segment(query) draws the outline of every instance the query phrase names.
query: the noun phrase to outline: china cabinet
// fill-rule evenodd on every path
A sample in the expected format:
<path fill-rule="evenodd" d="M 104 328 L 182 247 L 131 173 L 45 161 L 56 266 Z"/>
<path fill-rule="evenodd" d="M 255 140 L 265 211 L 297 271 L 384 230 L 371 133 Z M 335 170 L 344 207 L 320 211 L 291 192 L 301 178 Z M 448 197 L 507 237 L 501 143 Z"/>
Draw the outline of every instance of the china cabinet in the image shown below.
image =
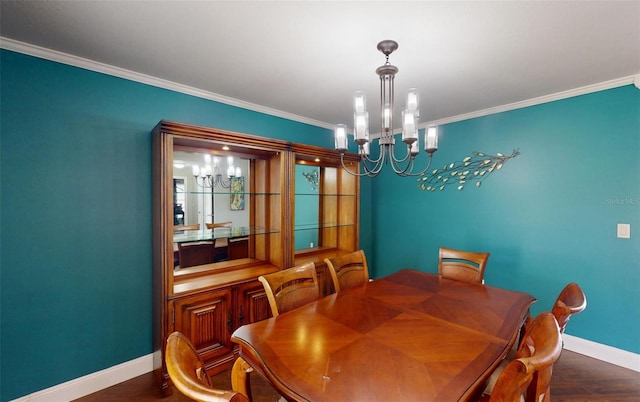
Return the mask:
<path fill-rule="evenodd" d="M 194 344 L 210 375 L 226 370 L 237 357 L 237 349 L 230 339 L 231 333 L 239 326 L 271 317 L 269 305 L 258 276 L 311 261 L 316 263 L 322 295 L 332 292 L 331 281 L 323 262 L 325 258 L 356 250 L 359 246 L 359 179 L 344 172 L 338 153 L 329 149 L 239 133 L 161 120 L 153 130 L 153 196 L 154 366 L 164 394 L 171 392 L 164 362 L 164 350 L 168 335 L 174 331 L 183 332 Z M 296 189 L 299 166 L 315 169 L 314 187 Z M 358 162 L 358 155 L 346 154 L 345 161 L 353 170 Z M 314 239 L 303 247 L 296 247 L 296 238 L 310 236 Z M 296 217 L 296 210 L 305 212 L 304 222 Z"/>

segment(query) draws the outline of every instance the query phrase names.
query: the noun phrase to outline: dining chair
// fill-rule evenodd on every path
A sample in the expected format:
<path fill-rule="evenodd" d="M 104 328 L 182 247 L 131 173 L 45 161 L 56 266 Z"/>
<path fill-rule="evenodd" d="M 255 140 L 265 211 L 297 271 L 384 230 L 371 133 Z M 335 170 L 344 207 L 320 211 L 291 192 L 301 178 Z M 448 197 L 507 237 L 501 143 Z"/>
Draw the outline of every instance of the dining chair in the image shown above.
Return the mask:
<path fill-rule="evenodd" d="M 562 343 L 560 330 L 553 314 L 549 312 L 543 312 L 533 320 L 518 350 L 514 359 L 507 363 L 499 373 L 494 385 L 488 385 L 479 401 L 498 402 L 547 402 L 551 401 L 550 392 L 550 384 L 554 364 L 558 359 L 562 350 Z"/>
<path fill-rule="evenodd" d="M 316 273 L 315 264 L 313 262 L 261 276 L 257 279 L 263 284 L 271 309 L 273 317 L 312 302 L 318 300 L 320 296 Z"/>
<path fill-rule="evenodd" d="M 205 371 L 204 366 L 193 345 L 187 337 L 180 332 L 173 332 L 168 337 L 166 346 L 165 359 L 168 374 L 172 382 L 178 390 L 186 396 L 196 401 L 209 402 L 249 402 L 251 398 L 249 382 L 249 375 L 253 370 L 243 358 L 238 358 L 234 364 L 235 369 L 237 364 L 243 370 L 233 370 L 242 373 L 232 379 L 232 391 L 216 389 L 212 387 L 210 379 Z"/>
<path fill-rule="evenodd" d="M 565 286 L 557 297 L 551 311 L 558 323 L 562 335 L 565 332 L 566 326 L 572 315 L 577 314 L 586 309 L 587 301 L 586 296 L 578 284 L 574 283 L 570 283 Z M 525 321 L 520 331 L 522 340 L 522 335 L 527 331 L 527 327 L 531 325 L 532 319 L 529 315 Z"/>
<path fill-rule="evenodd" d="M 178 243 L 178 259 L 179 267 L 183 268 L 212 263 L 214 262 L 214 243 L 211 241 L 201 241 L 197 242 Z"/>
<path fill-rule="evenodd" d="M 222 261 L 228 259 L 228 237 L 222 238 L 216 238 L 214 241 L 214 251 L 213 249 L 214 257 L 214 261 Z M 212 229 L 224 227 L 231 227 L 233 222 L 229 221 L 230 222 L 206 223 L 207 229 Z"/>
<path fill-rule="evenodd" d="M 441 277 L 473 283 L 484 284 L 484 275 L 487 263 L 490 253 L 486 252 L 475 252 L 465 251 L 444 247 L 439 247 L 438 273 Z"/>
<path fill-rule="evenodd" d="M 369 281 L 369 272 L 365 254 L 363 250 L 358 250 L 351 253 L 332 258 L 324 258 L 329 269 L 332 279 L 335 291 L 339 292 L 344 289 L 361 286 Z"/>
<path fill-rule="evenodd" d="M 558 323 L 561 333 L 564 333 L 566 326 L 572 315 L 577 314 L 585 310 L 587 303 L 586 296 L 578 284 L 574 283 L 570 283 L 565 286 L 558 296 L 552 308 L 552 313 L 555 317 Z"/>
<path fill-rule="evenodd" d="M 174 225 L 174 232 L 180 231 L 191 230 L 200 230 L 200 224 L 192 224 L 190 225 Z"/>

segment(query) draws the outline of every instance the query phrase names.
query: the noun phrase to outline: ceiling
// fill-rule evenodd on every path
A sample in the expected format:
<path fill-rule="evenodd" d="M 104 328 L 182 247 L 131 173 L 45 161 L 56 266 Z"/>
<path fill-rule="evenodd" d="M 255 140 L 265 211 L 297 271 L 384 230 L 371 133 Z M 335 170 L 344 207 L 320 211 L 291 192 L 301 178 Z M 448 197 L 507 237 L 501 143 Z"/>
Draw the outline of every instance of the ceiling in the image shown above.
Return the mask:
<path fill-rule="evenodd" d="M 421 100 L 421 122 L 439 120 L 640 74 L 640 1 L 479 1 L 349 2 L 325 1 L 15 1 L 0 0 L 0 36 L 8 39 L 54 50 L 215 94 L 221 99 L 298 116 L 325 127 L 341 122 L 352 126 L 352 93 L 357 90 L 367 91 L 370 115 L 378 116 L 379 81 L 374 70 L 384 63 L 384 57 L 375 47 L 380 40 L 394 39 L 400 48 L 390 56 L 390 62 L 400 68 L 396 80 L 396 110 L 403 104 L 408 88 L 419 88 Z M 371 118 L 371 133 L 379 129 L 378 120 Z"/>

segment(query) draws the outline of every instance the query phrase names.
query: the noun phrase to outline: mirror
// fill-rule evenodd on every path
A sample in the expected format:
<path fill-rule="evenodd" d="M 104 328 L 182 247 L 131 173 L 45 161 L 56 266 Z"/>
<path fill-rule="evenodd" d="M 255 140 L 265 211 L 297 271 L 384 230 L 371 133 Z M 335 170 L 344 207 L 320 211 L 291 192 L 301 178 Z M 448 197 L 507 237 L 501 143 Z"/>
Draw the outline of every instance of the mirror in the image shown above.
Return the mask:
<path fill-rule="evenodd" d="M 234 226 L 245 227 L 249 225 L 249 203 L 247 198 L 250 191 L 248 187 L 249 160 L 228 155 L 220 157 L 204 153 L 174 151 L 174 209 L 183 211 L 184 220 L 179 222 L 177 215 L 174 224 L 180 222 L 184 225 L 200 224 L 200 228 L 206 228 L 207 223 L 225 222 L 232 221 Z M 213 169 L 220 171 L 222 183 L 218 183 L 213 187 L 209 181 L 203 177 L 207 173 L 211 172 L 213 177 Z M 234 175 L 239 172 L 241 176 L 235 176 L 233 180 L 229 180 L 227 174 L 230 168 L 233 168 Z M 196 169 L 199 174 L 197 180 L 194 175 Z"/>
<path fill-rule="evenodd" d="M 174 246 L 174 268 L 183 268 L 248 257 L 248 235 L 250 222 L 250 191 L 249 187 L 250 160 L 230 154 L 214 155 L 208 153 L 174 150 L 173 170 Z"/>

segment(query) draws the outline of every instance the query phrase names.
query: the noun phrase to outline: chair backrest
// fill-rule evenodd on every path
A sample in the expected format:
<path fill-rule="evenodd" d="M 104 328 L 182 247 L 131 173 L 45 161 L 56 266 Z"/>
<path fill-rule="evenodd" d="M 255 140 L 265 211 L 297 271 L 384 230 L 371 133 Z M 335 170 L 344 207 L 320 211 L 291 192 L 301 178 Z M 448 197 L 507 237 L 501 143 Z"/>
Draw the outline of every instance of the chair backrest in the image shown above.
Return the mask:
<path fill-rule="evenodd" d="M 311 262 L 306 264 L 261 276 L 258 279 L 263 285 L 274 317 L 286 312 L 297 308 L 314 301 L 318 300 L 320 296 L 315 267 L 315 263 Z"/>
<path fill-rule="evenodd" d="M 230 222 L 207 223 L 206 224 L 207 229 L 212 229 L 224 227 L 231 227 L 233 222 L 229 221 Z M 228 238 L 224 237 L 226 238 L 221 238 L 215 239 L 215 248 L 226 248 L 228 245 Z M 221 256 L 215 260 L 223 259 L 227 259 L 227 251 L 226 250 L 222 251 L 218 251 L 215 253 Z"/>
<path fill-rule="evenodd" d="M 183 268 L 211 263 L 214 262 L 214 243 L 211 241 L 204 241 L 200 242 L 178 243 L 178 259 L 180 268 Z"/>
<path fill-rule="evenodd" d="M 181 332 L 174 332 L 168 336 L 165 354 L 165 359 L 168 373 L 171 380 L 178 390 L 186 396 L 197 401 L 216 402 L 228 401 L 241 402 L 249 402 L 249 397 L 239 392 L 220 390 L 211 387 L 211 383 L 209 378 L 205 371 L 204 366 L 191 342 Z"/>
<path fill-rule="evenodd" d="M 200 230 L 200 224 L 192 224 L 190 225 L 174 225 L 174 232 L 178 231 L 193 230 Z"/>
<path fill-rule="evenodd" d="M 208 229 L 212 229 L 222 227 L 230 227 L 232 226 L 232 222 L 230 221 L 228 222 L 210 223 L 206 223 L 207 230 Z"/>
<path fill-rule="evenodd" d="M 329 268 L 333 283 L 336 292 L 349 288 L 361 286 L 365 284 L 369 281 L 369 272 L 365 254 L 363 250 L 357 250 L 357 251 L 337 257 L 324 260 Z"/>
<path fill-rule="evenodd" d="M 587 304 L 586 297 L 579 285 L 575 283 L 569 283 L 561 292 L 558 296 L 553 307 L 552 312 L 558 323 L 561 333 L 564 333 L 567 324 L 571 316 L 581 312 L 585 309 Z"/>
<path fill-rule="evenodd" d="M 483 283 L 486 266 L 490 253 L 486 252 L 474 252 L 458 250 L 444 247 L 440 247 L 439 251 L 438 270 L 439 275 L 446 278 L 481 284 Z"/>
<path fill-rule="evenodd" d="M 514 359 L 504 368 L 491 392 L 490 402 L 504 402 L 525 401 L 546 402 L 550 401 L 550 384 L 553 366 L 560 356 L 562 349 L 562 342 L 559 327 L 552 313 L 548 312 L 543 312 L 533 321 L 527 331 Z"/>

